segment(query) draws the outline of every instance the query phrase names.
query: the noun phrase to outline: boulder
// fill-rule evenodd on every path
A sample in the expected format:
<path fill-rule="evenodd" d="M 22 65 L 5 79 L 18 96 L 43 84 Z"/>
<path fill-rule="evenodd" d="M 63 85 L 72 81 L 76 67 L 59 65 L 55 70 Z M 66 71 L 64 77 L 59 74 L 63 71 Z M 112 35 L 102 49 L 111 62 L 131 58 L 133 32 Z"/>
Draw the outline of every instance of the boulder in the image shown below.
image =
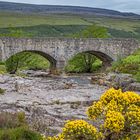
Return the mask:
<path fill-rule="evenodd" d="M 101 74 L 101 75 L 98 74 L 96 75 L 91 78 L 91 82 L 92 84 L 96 84 L 109 87 L 115 87 L 113 88 L 117 89 L 121 88 L 124 91 L 130 90 L 139 91 L 139 83 L 136 83 L 136 81 L 131 74 L 115 73 L 108 73 L 107 75 L 103 74 L 105 75 Z"/>

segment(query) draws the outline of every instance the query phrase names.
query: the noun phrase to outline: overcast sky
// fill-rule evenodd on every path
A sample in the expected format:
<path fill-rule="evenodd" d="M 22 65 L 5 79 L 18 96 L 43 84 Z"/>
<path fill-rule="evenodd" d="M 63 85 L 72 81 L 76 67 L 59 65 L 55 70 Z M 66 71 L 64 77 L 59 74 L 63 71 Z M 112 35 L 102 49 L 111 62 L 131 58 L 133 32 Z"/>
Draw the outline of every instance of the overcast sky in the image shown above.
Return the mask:
<path fill-rule="evenodd" d="M 117 10 L 127 12 L 132 12 L 140 14 L 140 0 L 21 0 L 23 1 L 19 0 L 5 0 L 6 1 L 13 2 L 26 3 L 41 4 L 58 5 L 65 5 L 82 6 L 95 7 L 99 8 L 103 8 Z M 5 1 L 3 0 L 1 0 L 3 1 Z"/>

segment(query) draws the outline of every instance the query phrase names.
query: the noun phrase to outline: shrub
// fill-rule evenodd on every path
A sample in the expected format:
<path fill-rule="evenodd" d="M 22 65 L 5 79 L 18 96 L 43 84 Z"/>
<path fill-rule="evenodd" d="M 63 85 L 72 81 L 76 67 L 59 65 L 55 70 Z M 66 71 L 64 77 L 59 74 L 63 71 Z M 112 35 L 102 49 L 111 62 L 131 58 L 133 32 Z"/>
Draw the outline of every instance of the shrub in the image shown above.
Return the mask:
<path fill-rule="evenodd" d="M 139 83 L 140 81 L 140 68 L 139 70 L 135 76 L 134 77 Z"/>
<path fill-rule="evenodd" d="M 41 140 L 41 135 L 36 132 L 33 131 L 29 129 L 29 128 L 26 122 L 25 117 L 25 113 L 23 112 L 19 112 L 14 114 L 6 112 L 2 112 L 1 114 L 0 112 L 0 140 Z"/>
<path fill-rule="evenodd" d="M 119 133 L 122 129 L 123 131 L 124 125 L 125 120 L 123 116 L 120 112 L 112 111 L 108 111 L 105 117 L 106 117 L 105 121 L 104 122 L 104 128 L 105 128 L 109 130 L 111 131 L 109 132 L 114 132 Z"/>
<path fill-rule="evenodd" d="M 2 129 L 14 128 L 24 125 L 26 125 L 25 115 L 24 112 L 20 112 L 12 114 L 12 113 L 5 112 L 1 112 L 0 115 L 0 129 Z"/>
<path fill-rule="evenodd" d="M 64 137 L 61 133 L 60 135 L 52 137 L 49 137 L 46 139 L 46 137 L 43 137 L 43 140 L 59 140 L 64 140 Z"/>
<path fill-rule="evenodd" d="M 66 140 L 99 140 L 101 136 L 100 132 L 99 134 L 95 127 L 83 120 L 75 120 L 73 121 L 69 121 L 66 123 L 64 128 L 63 129 L 62 134 L 57 137 L 49 138 L 47 139 L 51 140 L 60 139 L 60 138 Z"/>
<path fill-rule="evenodd" d="M 90 119 L 95 120 L 99 119 L 102 120 L 101 128 L 102 133 L 106 136 L 107 139 L 115 140 L 116 139 L 121 139 L 127 135 L 132 135 L 133 133 L 133 136 L 138 137 L 138 136 L 140 132 L 140 95 L 139 95 L 134 92 L 126 91 L 128 92 L 123 92 L 119 89 L 120 90 L 116 90 L 112 88 L 108 90 L 101 96 L 101 97 L 99 101 L 94 103 L 93 105 L 89 107 L 87 113 Z"/>
<path fill-rule="evenodd" d="M 64 139 L 83 140 L 87 140 L 85 139 L 92 140 L 97 140 L 99 137 L 100 136 L 97 131 L 96 128 L 85 121 L 83 120 L 76 120 L 74 121 L 68 121 L 65 125 L 64 129 L 63 130 Z"/>
<path fill-rule="evenodd" d="M 68 121 L 65 125 L 61 134 L 57 137 L 51 137 L 46 140 L 101 140 L 99 139 L 106 140 L 139 140 L 140 138 L 140 95 L 130 91 L 124 92 L 123 93 L 121 89 L 117 90 L 114 90 L 116 89 L 112 88 L 108 90 L 101 96 L 100 101 L 94 102 L 92 106 L 88 107 L 87 112 L 87 114 L 91 121 L 95 122 L 98 124 L 98 128 L 96 128 L 92 125 L 82 120 Z"/>
<path fill-rule="evenodd" d="M 0 130 L 0 140 L 39 140 L 41 139 L 41 135 L 40 135 L 37 133 L 30 130 L 29 128 L 25 127 L 16 127 L 18 128 L 10 129 L 6 129 Z"/>
<path fill-rule="evenodd" d="M 137 50 L 135 53 L 125 58 L 120 60 L 117 62 L 113 63 L 112 68 L 113 72 L 114 71 L 125 73 L 133 74 L 134 76 L 139 83 L 140 79 L 140 71 L 139 73 L 140 69 L 140 50 Z"/>

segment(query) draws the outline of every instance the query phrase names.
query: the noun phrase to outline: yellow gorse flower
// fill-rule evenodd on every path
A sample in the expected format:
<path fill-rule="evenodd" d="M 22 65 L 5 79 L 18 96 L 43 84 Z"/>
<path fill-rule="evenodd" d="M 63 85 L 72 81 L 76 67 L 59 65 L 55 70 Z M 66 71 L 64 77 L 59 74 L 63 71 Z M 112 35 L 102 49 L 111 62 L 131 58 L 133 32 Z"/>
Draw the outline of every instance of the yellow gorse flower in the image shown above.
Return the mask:
<path fill-rule="evenodd" d="M 123 93 L 121 89 L 117 90 L 113 88 L 112 88 L 108 90 L 101 96 L 100 101 L 94 102 L 92 106 L 88 107 L 87 112 L 88 117 L 92 120 L 94 121 L 98 121 L 102 122 L 100 126 L 101 127 L 97 129 L 92 125 L 83 120 L 79 120 L 67 121 L 60 135 L 54 137 L 50 137 L 45 140 L 98 140 L 106 138 L 109 136 L 111 140 L 139 140 L 140 138 L 140 95 L 134 92 L 128 91 Z"/>
<path fill-rule="evenodd" d="M 121 89 L 117 90 L 113 88 L 112 88 L 108 90 L 101 96 L 101 97 L 99 101 L 92 103 L 94 104 L 87 109 L 87 114 L 90 119 L 95 120 L 100 118 L 104 120 L 104 123 L 102 128 L 105 129 L 110 132 L 119 132 L 125 128 L 131 127 L 128 129 L 133 130 L 131 129 L 136 128 L 140 130 L 140 95 L 134 92 L 128 91 L 123 93 Z"/>
<path fill-rule="evenodd" d="M 125 119 L 121 113 L 120 112 L 112 111 L 108 111 L 106 115 L 106 118 L 104 124 L 104 128 L 106 128 L 110 130 L 112 132 L 121 132 L 119 131 L 123 130 L 125 121 Z"/>
<path fill-rule="evenodd" d="M 95 127 L 92 125 L 83 120 L 76 120 L 72 121 L 69 121 L 66 123 L 62 133 L 64 134 L 64 138 L 67 140 L 81 140 L 79 139 L 84 140 L 84 139 L 87 140 L 85 139 L 92 140 L 97 140 L 99 137 L 99 135 Z"/>

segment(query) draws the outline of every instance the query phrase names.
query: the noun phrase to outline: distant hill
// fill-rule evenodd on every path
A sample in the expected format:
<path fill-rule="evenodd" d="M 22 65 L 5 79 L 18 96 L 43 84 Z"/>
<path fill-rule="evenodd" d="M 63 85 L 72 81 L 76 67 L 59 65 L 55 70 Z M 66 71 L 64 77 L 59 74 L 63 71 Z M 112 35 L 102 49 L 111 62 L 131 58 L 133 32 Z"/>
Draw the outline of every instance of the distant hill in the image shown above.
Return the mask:
<path fill-rule="evenodd" d="M 107 28 L 109 33 L 111 37 L 120 38 L 120 37 L 125 38 L 134 38 L 140 41 L 140 15 L 139 15 L 132 13 L 124 13 L 112 10 L 103 9 L 97 8 L 82 7 L 74 6 L 63 6 L 41 5 L 25 4 L 5 2 L 0 2 L 0 36 L 11 36 L 11 34 L 16 33 L 22 31 L 21 37 L 68 37 L 83 30 L 89 26 L 93 24 L 96 24 Z"/>
<path fill-rule="evenodd" d="M 140 19 L 140 15 L 132 13 L 125 13 L 117 11 L 104 9 L 98 8 L 81 7 L 77 6 L 68 6 L 50 5 L 43 5 L 25 4 L 18 3 L 4 2 L 0 2 L 0 11 L 16 12 L 29 13 L 47 14 L 65 14 L 80 15 L 99 16 L 119 18 L 125 18 L 136 19 Z"/>

